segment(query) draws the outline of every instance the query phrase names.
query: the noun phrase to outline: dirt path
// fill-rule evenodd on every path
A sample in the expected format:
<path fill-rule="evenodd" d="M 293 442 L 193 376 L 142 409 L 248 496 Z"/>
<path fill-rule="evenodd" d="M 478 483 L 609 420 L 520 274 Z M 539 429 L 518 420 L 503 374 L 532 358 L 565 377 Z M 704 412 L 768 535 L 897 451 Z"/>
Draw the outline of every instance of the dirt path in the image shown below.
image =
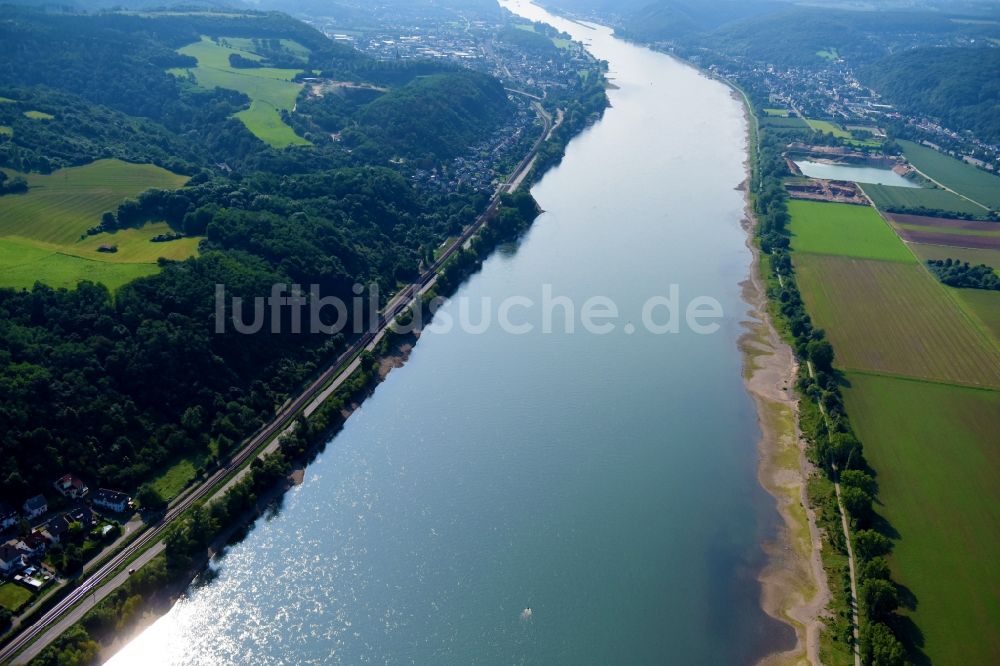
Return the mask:
<path fill-rule="evenodd" d="M 852 630 L 854 641 L 853 650 L 855 666 L 861 666 L 858 605 L 858 595 L 856 569 L 856 562 L 846 512 L 842 502 L 839 475 L 835 466 L 834 471 L 837 479 L 834 484 L 844 534 L 848 557 L 851 593 Z"/>
<path fill-rule="evenodd" d="M 853 653 L 855 666 L 861 666 L 859 625 L 859 601 L 856 572 L 857 568 L 846 511 L 842 502 L 838 468 L 834 464 L 833 468 L 835 480 L 834 484 L 839 513 L 841 518 L 841 524 L 847 550 L 851 596 L 850 602 L 852 619 Z M 819 402 L 818 406 L 823 417 L 829 427 L 827 412 L 823 405 Z M 815 373 L 811 362 L 807 362 L 808 373 L 811 378 L 815 378 Z"/>

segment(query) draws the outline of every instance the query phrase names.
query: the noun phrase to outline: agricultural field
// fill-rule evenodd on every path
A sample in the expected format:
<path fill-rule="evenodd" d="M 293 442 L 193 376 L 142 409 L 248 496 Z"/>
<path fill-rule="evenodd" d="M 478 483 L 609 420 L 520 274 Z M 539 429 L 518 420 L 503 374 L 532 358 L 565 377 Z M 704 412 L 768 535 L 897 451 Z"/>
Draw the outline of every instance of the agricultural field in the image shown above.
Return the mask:
<path fill-rule="evenodd" d="M 934 180 L 966 197 L 993 210 L 1000 210 L 1000 177 L 989 174 L 967 163 L 913 142 L 901 140 L 899 142 L 908 161 L 919 170 Z"/>
<path fill-rule="evenodd" d="M 198 66 L 192 69 L 171 69 L 171 73 L 181 77 L 192 76 L 199 87 L 210 88 L 218 87 L 240 91 L 252 99 L 250 108 L 235 114 L 255 136 L 272 146 L 309 145 L 308 141 L 298 135 L 281 119 L 280 110 L 292 111 L 302 85 L 291 81 L 300 70 L 263 67 L 259 68 L 238 69 L 230 66 L 229 55 L 238 54 L 250 60 L 261 60 L 260 56 L 249 51 L 215 43 L 209 37 L 202 37 L 201 41 L 182 47 L 178 52 L 198 59 Z M 222 38 L 221 42 L 233 44 L 251 41 L 234 38 Z"/>
<path fill-rule="evenodd" d="M 788 202 L 788 208 L 791 218 L 792 250 L 804 253 L 815 253 L 913 263 L 913 257 L 893 231 L 872 207 L 834 203 L 793 200 Z"/>
<path fill-rule="evenodd" d="M 837 138 L 841 139 L 847 143 L 857 146 L 868 146 L 872 147 L 881 145 L 881 141 L 874 139 L 868 139 L 860 140 L 853 138 L 851 133 L 835 123 L 828 121 L 812 119 L 807 118 L 806 122 L 811 129 L 825 133 L 830 134 Z"/>
<path fill-rule="evenodd" d="M 790 112 L 788 109 L 780 108 L 764 108 L 763 110 L 766 116 L 773 117 L 789 117 Z"/>
<path fill-rule="evenodd" d="M 965 247 L 1000 251 L 1000 224 L 992 222 L 982 222 L 917 216 L 888 214 L 887 217 L 902 238 L 909 242 L 921 244 L 933 244 L 942 246 Z"/>
<path fill-rule="evenodd" d="M 1000 616 L 1000 573 L 995 558 L 1000 549 L 1000 514 L 1000 439 L 1000 392 L 974 389 L 858 373 L 848 373 L 849 387 L 844 392 L 847 409 L 865 449 L 866 456 L 876 471 L 881 503 L 878 509 L 900 536 L 891 559 L 894 578 L 916 598 L 916 609 L 908 612 L 924 637 L 923 652 L 936 664 L 1000 664 L 1000 635 L 989 630 Z"/>
<path fill-rule="evenodd" d="M 76 244 L 87 229 L 99 223 L 103 212 L 115 209 L 123 199 L 134 197 L 149 188 L 174 189 L 181 187 L 188 178 L 150 164 L 133 164 L 111 159 L 97 161 L 87 165 L 62 169 L 50 174 L 21 174 L 7 170 L 9 176 L 19 175 L 26 179 L 30 189 L 25 195 L 8 195 L 0 198 L 0 236 L 16 236 L 52 244 L 69 245 Z"/>
<path fill-rule="evenodd" d="M 968 262 L 973 265 L 984 264 L 1000 271 L 1000 250 L 956 247 L 919 243 L 913 243 L 908 246 L 923 262 L 932 259 L 942 260 L 950 258 Z"/>
<path fill-rule="evenodd" d="M 1000 341 L 1000 291 L 973 289 L 954 289 L 953 291 L 958 301 L 974 321 L 978 325 L 992 336 L 995 340 Z"/>
<path fill-rule="evenodd" d="M 13 136 L 13 131 L 11 127 L 7 126 L 0 125 L 0 136 Z"/>
<path fill-rule="evenodd" d="M 826 49 L 820 50 L 816 52 L 816 55 L 828 61 L 833 62 L 839 59 L 838 49 L 830 47 Z"/>
<path fill-rule="evenodd" d="M 37 120 L 51 120 L 55 118 L 53 115 L 43 112 L 36 110 L 30 110 L 24 112 L 24 116 L 30 119 Z"/>
<path fill-rule="evenodd" d="M 55 287 L 73 287 L 81 279 L 99 281 L 114 289 L 136 278 L 158 272 L 157 258 L 184 259 L 197 253 L 199 238 L 188 238 L 162 243 L 149 242 L 151 237 L 171 231 L 165 223 L 146 224 L 141 228 L 88 236 L 87 229 L 97 225 L 103 212 L 112 211 L 126 198 L 134 197 L 149 188 L 174 189 L 183 185 L 188 179 L 153 165 L 137 165 L 114 160 L 102 160 L 83 166 L 63 169 L 48 175 L 7 173 L 24 177 L 30 188 L 28 194 L 0 196 L 0 287 L 30 288 L 37 280 Z M 100 245 L 114 245 L 119 249 L 116 253 L 97 252 Z"/>
<path fill-rule="evenodd" d="M 973 322 L 942 285 L 914 259 L 909 263 L 812 254 L 795 253 L 793 257 L 798 283 L 808 310 L 817 326 L 824 329 L 836 352 L 838 368 L 848 371 L 863 371 L 980 387 L 1000 388 L 1000 346 Z"/>
<path fill-rule="evenodd" d="M 962 214 L 980 217 L 985 217 L 988 213 L 987 209 L 946 190 L 934 188 L 912 188 L 870 184 L 863 184 L 862 188 L 880 210 L 897 209 L 910 209 L 923 208 L 931 210 L 938 210 L 956 214 Z"/>
<path fill-rule="evenodd" d="M 812 119 L 805 119 L 810 127 L 815 130 L 830 134 L 838 138 L 847 139 L 851 139 L 851 134 L 839 126 L 831 122 L 827 121 Z"/>
<path fill-rule="evenodd" d="M 136 279 L 157 273 L 159 269 L 155 264 L 135 263 L 115 263 L 94 259 L 88 259 L 5 238 L 0 238 L 0 288 L 29 289 L 38 281 L 55 288 L 74 288 L 82 279 L 105 284 L 112 291 Z"/>

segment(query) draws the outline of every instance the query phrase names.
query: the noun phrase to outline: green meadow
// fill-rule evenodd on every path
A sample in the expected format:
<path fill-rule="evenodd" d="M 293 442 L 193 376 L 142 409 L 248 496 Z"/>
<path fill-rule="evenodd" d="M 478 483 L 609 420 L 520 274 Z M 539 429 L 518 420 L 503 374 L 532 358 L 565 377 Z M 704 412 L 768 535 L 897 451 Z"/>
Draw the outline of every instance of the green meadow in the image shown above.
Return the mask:
<path fill-rule="evenodd" d="M 919 170 L 934 180 L 966 197 L 993 210 L 1000 210 L 1000 177 L 989 174 L 971 165 L 928 147 L 909 141 L 901 140 L 900 144 L 908 161 Z"/>
<path fill-rule="evenodd" d="M 24 116 L 30 119 L 39 120 L 51 120 L 55 118 L 53 115 L 43 112 L 36 110 L 30 110 L 24 112 Z"/>
<path fill-rule="evenodd" d="M 197 476 L 198 468 L 204 465 L 209 457 L 208 451 L 202 453 L 184 456 L 177 459 L 172 463 L 155 479 L 151 483 L 154 489 L 165 499 L 169 501 L 177 497 Z"/>
<path fill-rule="evenodd" d="M 862 140 L 854 139 L 851 133 L 840 126 L 830 121 L 811 119 L 806 119 L 808 126 L 815 130 L 829 134 L 841 139 L 850 144 L 860 146 L 878 146 L 881 142 L 875 139 L 866 139 Z"/>
<path fill-rule="evenodd" d="M 150 188 L 175 189 L 183 185 L 188 179 L 153 165 L 128 163 L 117 160 L 102 160 L 83 166 L 63 169 L 47 175 L 6 173 L 24 177 L 30 186 L 27 194 L 0 196 L 0 287 L 30 288 L 37 280 L 55 287 L 73 288 L 82 279 L 101 282 L 114 289 L 136 278 L 157 273 L 157 258 L 184 259 L 197 253 L 199 238 L 186 238 L 164 243 L 152 243 L 149 238 L 171 231 L 165 223 L 148 224 L 138 229 L 124 229 L 111 234 L 86 235 L 87 229 L 97 225 L 103 212 L 115 210 L 124 199 L 136 196 Z M 114 245 L 119 249 L 116 253 L 98 252 L 101 245 Z"/>
<path fill-rule="evenodd" d="M 14 613 L 18 612 L 32 597 L 32 593 L 11 581 L 0 585 L 0 605 Z"/>
<path fill-rule="evenodd" d="M 52 287 L 73 289 L 80 281 L 86 280 L 103 283 L 112 291 L 138 278 L 154 274 L 159 271 L 157 264 L 107 262 L 96 258 L 90 259 L 40 247 L 6 238 L 0 238 L 0 288 L 29 289 L 38 281 Z"/>
<path fill-rule="evenodd" d="M 792 249 L 799 252 L 837 255 L 890 261 L 913 262 L 913 257 L 889 226 L 872 207 L 835 203 L 792 200 L 787 203 L 791 219 Z"/>
<path fill-rule="evenodd" d="M 955 296 L 960 304 L 979 325 L 992 336 L 994 340 L 1000 341 L 1000 291 L 976 289 L 953 289 Z"/>
<path fill-rule="evenodd" d="M 174 69 L 169 71 L 178 76 L 193 75 L 198 85 L 209 89 L 217 87 L 234 90 L 246 94 L 252 101 L 250 108 L 235 114 L 256 137 L 275 147 L 283 147 L 291 145 L 309 145 L 308 141 L 298 135 L 281 119 L 280 110 L 292 111 L 302 85 L 291 81 L 300 70 L 263 67 L 257 68 L 232 68 L 229 63 L 229 56 L 234 53 L 251 60 L 261 60 L 260 56 L 246 50 L 216 43 L 207 37 L 202 37 L 201 41 L 182 47 L 178 52 L 197 58 L 198 66 L 192 69 Z M 223 43 L 242 44 L 251 41 L 234 38 L 222 38 Z"/>

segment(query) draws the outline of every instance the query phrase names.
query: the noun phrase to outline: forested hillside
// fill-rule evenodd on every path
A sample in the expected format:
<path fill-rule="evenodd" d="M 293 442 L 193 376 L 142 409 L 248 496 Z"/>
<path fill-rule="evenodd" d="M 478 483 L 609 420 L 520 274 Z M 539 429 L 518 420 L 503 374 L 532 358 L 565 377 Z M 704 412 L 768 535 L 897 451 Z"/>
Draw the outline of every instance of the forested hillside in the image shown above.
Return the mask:
<path fill-rule="evenodd" d="M 502 85 L 494 78 L 471 71 L 463 70 L 419 78 L 376 99 L 359 111 L 357 130 L 370 150 L 392 151 L 410 157 L 428 157 L 433 160 L 453 157 L 483 137 L 482 128 L 497 125 L 512 110 Z"/>
<path fill-rule="evenodd" d="M 656 0 L 627 15 L 621 32 L 631 38 L 653 41 L 686 37 L 743 19 L 786 9 L 789 3 L 778 0 L 721 0 L 711 3 L 700 2 L 696 0 Z"/>
<path fill-rule="evenodd" d="M 1000 48 L 919 48 L 892 55 L 863 70 L 861 75 L 864 82 L 878 90 L 890 101 L 909 113 L 928 116 L 942 121 L 945 126 L 971 130 L 984 139 L 1000 145 Z"/>
<path fill-rule="evenodd" d="M 215 284 L 225 284 L 228 296 L 266 296 L 274 283 L 316 284 L 320 295 L 352 299 L 354 283 L 378 283 L 383 299 L 401 283 L 417 275 L 422 261 L 447 237 L 455 235 L 485 207 L 487 196 L 462 190 L 436 195 L 417 190 L 386 158 L 397 153 L 440 159 L 458 153 L 497 129 L 511 111 L 501 84 L 489 77 L 427 63 L 380 63 L 338 46 L 308 26 L 280 14 L 74 15 L 7 7 L 0 23 L 0 127 L 0 166 L 19 172 L 46 172 L 107 157 L 154 163 L 191 178 L 178 190 L 149 190 L 92 219 L 96 234 L 165 220 L 178 236 L 201 238 L 200 256 L 177 262 L 161 261 L 158 274 L 132 281 L 113 294 L 102 285 L 83 282 L 74 290 L 58 290 L 39 284 L 29 291 L 0 289 L 0 498 L 15 503 L 50 488 L 53 479 L 68 471 L 85 477 L 90 484 L 132 491 L 179 457 L 190 454 L 211 467 L 263 422 L 286 396 L 345 345 L 344 337 L 265 331 L 255 335 L 215 334 Z M 247 95 L 223 88 L 203 89 L 166 70 L 194 67 L 193 59 L 176 51 L 204 36 L 252 39 L 269 63 L 295 66 L 288 52 L 268 40 L 289 40 L 303 47 L 302 72 L 378 86 L 331 111 L 315 100 L 288 118 L 293 128 L 313 136 L 311 144 L 275 149 L 250 132 L 234 114 L 249 106 Z M 353 150 L 329 138 L 326 123 L 350 124 L 359 143 L 376 144 L 377 150 Z"/>

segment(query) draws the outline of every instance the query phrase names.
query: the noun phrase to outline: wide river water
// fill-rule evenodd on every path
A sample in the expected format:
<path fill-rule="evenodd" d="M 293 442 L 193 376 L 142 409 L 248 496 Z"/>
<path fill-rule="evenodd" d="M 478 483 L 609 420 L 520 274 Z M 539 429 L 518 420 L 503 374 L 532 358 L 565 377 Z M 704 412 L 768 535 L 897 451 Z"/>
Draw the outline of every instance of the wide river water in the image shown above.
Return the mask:
<path fill-rule="evenodd" d="M 744 385 L 738 340 L 747 309 L 739 286 L 749 275 L 751 258 L 742 224 L 746 125 L 741 106 L 727 87 L 670 58 L 615 39 L 607 29 L 568 22 L 527 3 L 504 6 L 569 32 L 610 65 L 612 107 L 603 119 L 569 144 L 565 160 L 532 190 L 544 212 L 519 244 L 496 253 L 443 310 L 457 319 L 464 298 L 478 321 L 482 300 L 524 296 L 540 304 L 544 286 L 576 303 L 576 332 L 564 333 L 563 309 L 554 310 L 557 333 L 541 332 L 542 307 L 511 309 L 511 320 L 536 323 L 535 331 L 519 336 L 490 325 L 484 332 L 425 333 L 405 367 L 392 372 L 307 470 L 304 483 L 287 493 L 281 508 L 213 563 L 217 578 L 196 588 L 108 662 L 115 666 L 404 663 L 745 664 L 793 643 L 792 632 L 760 611 L 761 543 L 774 537 L 779 519 L 772 500 L 757 483 L 758 420 Z M 679 333 L 655 334 L 642 325 L 642 306 L 650 297 L 669 296 L 675 284 L 681 306 L 702 295 L 717 300 L 724 314 L 715 334 L 698 334 L 682 323 Z M 608 335 L 586 332 L 579 321 L 582 304 L 593 295 L 611 298 L 621 313 Z"/>

